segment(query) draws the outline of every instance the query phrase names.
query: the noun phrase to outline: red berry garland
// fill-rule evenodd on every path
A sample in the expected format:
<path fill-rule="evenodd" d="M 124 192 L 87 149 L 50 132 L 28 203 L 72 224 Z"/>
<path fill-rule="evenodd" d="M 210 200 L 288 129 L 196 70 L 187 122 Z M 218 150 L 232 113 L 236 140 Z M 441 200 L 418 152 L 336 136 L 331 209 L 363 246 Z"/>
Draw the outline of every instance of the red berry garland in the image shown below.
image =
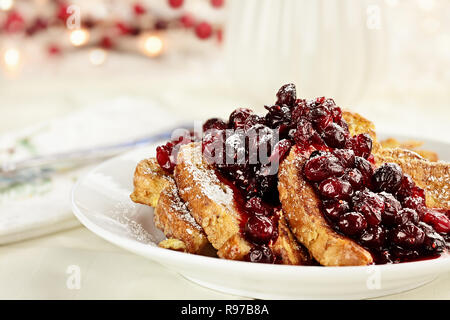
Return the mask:
<path fill-rule="evenodd" d="M 198 24 L 195 29 L 196 35 L 201 39 L 208 39 L 212 34 L 212 28 L 210 24 L 206 22 L 202 22 Z"/>
<path fill-rule="evenodd" d="M 173 8 L 178 8 L 182 6 L 184 1 L 185 0 L 168 0 L 169 6 Z"/>
<path fill-rule="evenodd" d="M 210 1 L 212 6 L 216 8 L 219 8 L 223 6 L 225 1 L 226 0 L 212 0 Z"/>
<path fill-rule="evenodd" d="M 137 14 L 137 16 L 145 14 L 147 11 L 144 6 L 143 7 L 140 3 L 136 3 L 133 5 L 133 9 L 136 16 Z"/>

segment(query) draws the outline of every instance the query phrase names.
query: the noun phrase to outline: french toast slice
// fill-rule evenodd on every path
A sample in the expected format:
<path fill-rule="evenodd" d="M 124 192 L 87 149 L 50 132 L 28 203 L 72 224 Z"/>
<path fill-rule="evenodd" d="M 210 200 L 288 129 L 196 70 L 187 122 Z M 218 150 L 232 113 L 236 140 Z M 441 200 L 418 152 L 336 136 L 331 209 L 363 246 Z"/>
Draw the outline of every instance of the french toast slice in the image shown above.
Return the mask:
<path fill-rule="evenodd" d="M 156 158 L 148 158 L 150 159 L 145 159 L 139 162 L 135 170 L 133 184 L 134 182 L 134 190 L 130 197 L 133 202 L 147 205 L 152 207 L 156 207 L 161 193 L 173 180 L 172 177 L 164 172 L 157 162 Z"/>
<path fill-rule="evenodd" d="M 192 215 L 204 230 L 214 248 L 218 249 L 218 256 L 225 259 L 242 260 L 251 251 L 251 245 L 242 235 L 240 231 L 240 213 L 234 199 L 235 195 L 232 189 L 217 176 L 214 168 L 203 160 L 200 143 L 193 143 L 182 146 L 178 155 L 174 176 L 179 190 L 180 196 L 187 204 Z M 270 245 L 275 255 L 280 256 L 282 264 L 309 264 L 311 260 L 307 252 L 295 239 L 281 216 L 279 226 L 279 235 L 277 241 Z"/>
<path fill-rule="evenodd" d="M 176 185 L 172 176 L 164 172 L 157 162 L 155 158 L 151 158 L 140 161 L 136 168 L 134 176 L 134 190 L 130 197 L 134 202 L 150 206 L 155 208 L 154 215 L 155 225 L 164 233 L 167 238 L 174 238 L 184 243 L 185 251 L 190 253 L 211 255 L 213 250 L 202 229 L 195 221 L 190 214 L 186 206 L 179 197 Z M 168 241 L 163 245 L 168 245 Z"/>
<path fill-rule="evenodd" d="M 389 162 L 396 163 L 402 168 L 403 172 L 409 175 L 419 187 L 425 190 L 427 207 L 434 208 L 450 209 L 450 163 L 441 161 L 434 162 L 424 159 L 418 154 L 412 151 L 398 148 L 392 149 L 386 149 L 382 148 L 375 156 L 375 160 L 377 165 Z"/>
<path fill-rule="evenodd" d="M 177 188 L 173 179 L 166 188 L 161 193 L 156 207 L 154 213 L 154 221 L 156 227 L 163 231 L 167 238 L 172 238 L 180 240 L 185 244 L 186 252 L 197 254 L 211 255 L 214 250 L 212 248 L 203 230 L 196 222 L 190 213 L 185 203 L 179 197 Z"/>
<path fill-rule="evenodd" d="M 278 188 L 283 209 L 290 226 L 292 233 L 296 236 L 297 240 L 305 246 L 313 257 L 322 265 L 327 266 L 346 266 L 367 265 L 373 262 L 372 255 L 365 249 L 352 240 L 335 232 L 330 226 L 322 214 L 319 200 L 316 195 L 314 190 L 307 181 L 303 178 L 302 171 L 303 166 L 307 159 L 294 147 L 290 152 L 286 159 L 281 163 L 278 175 L 279 179 Z"/>
<path fill-rule="evenodd" d="M 350 135 L 355 135 L 363 133 L 368 133 L 373 139 L 373 154 L 375 158 L 375 164 L 379 166 L 385 163 L 396 163 L 402 168 L 403 172 L 411 176 L 415 183 L 421 188 L 425 190 L 427 207 L 449 209 L 450 207 L 450 163 L 441 161 L 431 161 L 422 157 L 419 153 L 403 148 L 384 148 L 376 139 L 375 127 L 372 122 L 366 119 L 359 114 L 346 111 L 342 114 L 349 126 Z"/>

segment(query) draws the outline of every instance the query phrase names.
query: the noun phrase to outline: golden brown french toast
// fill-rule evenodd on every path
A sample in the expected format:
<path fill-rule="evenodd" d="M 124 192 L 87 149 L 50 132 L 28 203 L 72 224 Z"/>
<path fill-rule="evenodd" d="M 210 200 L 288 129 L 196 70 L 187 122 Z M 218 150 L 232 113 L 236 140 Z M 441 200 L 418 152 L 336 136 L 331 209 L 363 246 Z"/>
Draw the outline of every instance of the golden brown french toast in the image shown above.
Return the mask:
<path fill-rule="evenodd" d="M 129 197 L 135 202 L 155 207 L 154 215 L 155 225 L 162 230 L 167 238 L 174 238 L 184 243 L 186 252 L 192 253 L 211 255 L 213 250 L 202 229 L 195 221 L 190 214 L 186 206 L 179 197 L 175 182 L 172 176 L 164 172 L 157 162 L 154 158 L 141 160 L 137 166 L 134 177 L 134 191 Z M 175 242 L 165 242 L 165 246 L 166 244 Z"/>
<path fill-rule="evenodd" d="M 279 180 L 278 188 L 282 205 L 287 219 L 292 232 L 300 242 L 308 249 L 311 254 L 321 265 L 328 266 L 336 266 L 367 265 L 373 262 L 372 256 L 369 252 L 352 240 L 339 234 L 331 228 L 321 212 L 319 200 L 313 189 L 310 185 L 302 176 L 302 169 L 304 164 L 307 159 L 298 152 L 296 148 L 292 148 L 288 156 L 281 164 L 278 176 Z"/>
<path fill-rule="evenodd" d="M 155 208 L 161 193 L 170 183 L 173 179 L 170 175 L 166 174 L 157 162 L 155 158 L 148 158 L 150 159 L 145 159 L 139 162 L 135 170 L 134 177 L 134 191 L 130 196 L 131 200 L 137 203 L 148 205 Z"/>
<path fill-rule="evenodd" d="M 219 180 L 213 168 L 205 162 L 202 156 L 201 144 L 197 143 L 191 143 L 181 147 L 178 155 L 177 164 L 175 168 L 174 176 L 179 192 L 180 196 L 187 204 L 192 215 L 205 232 L 213 247 L 219 250 L 229 238 L 238 233 L 240 229 L 239 224 L 240 214 L 234 200 L 233 190 L 227 185 Z"/>
<path fill-rule="evenodd" d="M 180 198 L 174 181 L 170 181 L 168 186 L 161 192 L 158 202 L 154 212 L 154 219 L 156 227 L 163 231 L 167 238 L 174 238 L 180 240 L 185 244 L 187 252 L 197 254 L 208 254 L 213 251 L 209 242 L 203 230 L 196 222 L 191 215 L 185 203 Z"/>

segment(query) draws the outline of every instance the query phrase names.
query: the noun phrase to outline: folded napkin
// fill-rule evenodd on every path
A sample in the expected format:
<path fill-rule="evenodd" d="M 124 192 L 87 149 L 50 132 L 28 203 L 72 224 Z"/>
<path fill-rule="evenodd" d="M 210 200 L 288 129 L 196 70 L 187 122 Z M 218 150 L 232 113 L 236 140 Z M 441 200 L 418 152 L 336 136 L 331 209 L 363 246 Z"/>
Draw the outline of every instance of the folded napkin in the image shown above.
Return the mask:
<path fill-rule="evenodd" d="M 99 146 L 107 144 L 115 144 L 161 132 L 173 126 L 178 120 L 154 102 L 146 100 L 124 97 L 108 101 L 104 101 L 100 104 L 77 111 L 64 117 L 43 123 L 18 131 L 9 133 L 0 137 L 0 162 L 25 159 L 34 156 Z M 92 165 L 75 170 L 56 174 L 49 177 L 25 183 L 20 183 L 0 189 L 0 244 L 22 240 L 73 227 L 78 224 L 70 209 L 70 192 L 77 178 L 92 167 Z"/>

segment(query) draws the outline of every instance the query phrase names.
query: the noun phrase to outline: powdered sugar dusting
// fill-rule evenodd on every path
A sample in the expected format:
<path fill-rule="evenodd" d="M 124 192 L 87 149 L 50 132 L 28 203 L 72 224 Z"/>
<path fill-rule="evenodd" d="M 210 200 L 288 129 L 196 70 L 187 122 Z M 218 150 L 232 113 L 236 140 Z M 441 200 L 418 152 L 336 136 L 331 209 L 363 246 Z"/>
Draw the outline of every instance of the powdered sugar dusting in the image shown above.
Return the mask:
<path fill-rule="evenodd" d="M 183 148 L 183 159 L 185 162 L 193 180 L 195 182 L 201 187 L 202 194 L 210 199 L 214 202 L 228 207 L 232 206 L 234 199 L 233 192 L 231 188 L 223 184 L 218 178 L 214 169 L 207 167 L 203 161 L 202 157 L 201 144 L 196 142 L 192 148 L 186 147 Z M 183 192 L 187 192 L 189 190 L 183 190 Z"/>
<path fill-rule="evenodd" d="M 171 194 L 174 201 L 171 202 L 171 209 L 179 214 L 178 216 L 183 220 L 190 224 L 191 226 L 199 231 L 202 231 L 201 225 L 200 227 L 191 214 L 186 203 L 182 201 L 178 194 L 178 189 L 177 189 L 175 184 L 173 184 L 173 186 L 174 187 L 165 189 L 163 192 L 167 192 Z M 187 233 L 192 234 L 193 232 L 192 230 L 188 229 L 186 231 Z"/>

